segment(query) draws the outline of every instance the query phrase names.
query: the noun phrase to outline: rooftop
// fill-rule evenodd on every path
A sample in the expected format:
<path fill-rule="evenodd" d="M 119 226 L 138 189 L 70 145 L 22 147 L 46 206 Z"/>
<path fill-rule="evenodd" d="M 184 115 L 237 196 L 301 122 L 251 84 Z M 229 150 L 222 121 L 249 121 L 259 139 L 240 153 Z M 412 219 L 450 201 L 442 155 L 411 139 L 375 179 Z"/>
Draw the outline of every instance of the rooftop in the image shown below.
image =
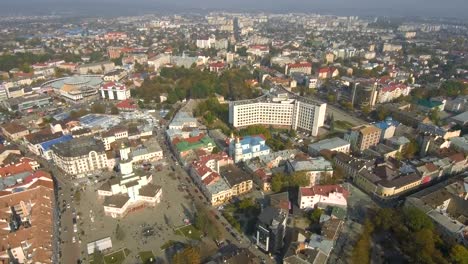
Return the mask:
<path fill-rule="evenodd" d="M 59 143 L 52 146 L 52 150 L 58 155 L 64 157 L 77 157 L 87 155 L 92 151 L 100 153 L 104 153 L 105 149 L 103 144 L 101 141 L 97 140 L 92 137 L 79 137 L 81 138 L 76 138 L 66 142 Z"/>
<path fill-rule="evenodd" d="M 338 137 L 334 137 L 334 138 L 325 139 L 314 143 L 309 145 L 309 149 L 312 149 L 318 152 L 319 152 L 324 149 L 333 149 L 344 146 L 349 145 L 351 144 L 347 141 Z"/>

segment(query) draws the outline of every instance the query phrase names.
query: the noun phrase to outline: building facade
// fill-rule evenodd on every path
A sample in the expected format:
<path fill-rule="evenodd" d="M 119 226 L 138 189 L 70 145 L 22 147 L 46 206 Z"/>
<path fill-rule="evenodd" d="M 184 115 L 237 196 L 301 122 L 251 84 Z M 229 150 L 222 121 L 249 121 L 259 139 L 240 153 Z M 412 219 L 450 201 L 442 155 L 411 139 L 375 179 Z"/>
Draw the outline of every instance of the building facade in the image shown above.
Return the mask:
<path fill-rule="evenodd" d="M 130 98 L 130 89 L 127 88 L 125 84 L 113 82 L 109 82 L 102 85 L 101 84 L 100 91 L 101 97 L 104 99 L 113 100 L 117 100 L 121 101 L 126 100 Z"/>
<path fill-rule="evenodd" d="M 296 95 L 287 91 L 283 88 L 277 87 L 275 91 L 260 97 L 256 99 L 250 100 L 231 102 L 229 108 L 229 122 L 236 128 L 240 128 L 252 125 L 270 125 L 279 127 L 290 128 L 294 130 L 301 130 L 309 132 L 314 136 L 317 136 L 319 127 L 323 126 L 326 112 L 326 103 L 315 102 Z"/>
<path fill-rule="evenodd" d="M 90 137 L 80 137 L 82 138 L 77 138 L 70 141 L 52 145 L 52 158 L 56 166 L 57 166 L 68 174 L 80 177 L 87 173 L 108 168 L 107 163 L 107 157 L 105 151 L 104 144 L 100 141 Z"/>

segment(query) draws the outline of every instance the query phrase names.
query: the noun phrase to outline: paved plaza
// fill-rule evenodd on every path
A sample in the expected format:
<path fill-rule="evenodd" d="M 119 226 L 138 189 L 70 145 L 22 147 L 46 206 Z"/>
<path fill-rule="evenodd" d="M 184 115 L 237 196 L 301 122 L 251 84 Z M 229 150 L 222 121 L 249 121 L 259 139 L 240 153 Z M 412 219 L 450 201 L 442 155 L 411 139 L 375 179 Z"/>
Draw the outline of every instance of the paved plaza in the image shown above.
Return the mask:
<path fill-rule="evenodd" d="M 163 186 L 162 202 L 154 207 L 141 208 L 137 211 L 129 213 L 124 219 L 115 219 L 104 215 L 102 203 L 98 198 L 96 190 L 99 184 L 87 186 L 82 193 L 80 202 L 77 206 L 77 211 L 80 216 L 78 223 L 81 242 L 82 256 L 86 256 L 86 249 L 87 243 L 110 236 L 112 240 L 113 250 L 117 250 L 125 247 L 130 250 L 129 260 L 137 258 L 140 251 L 152 251 L 156 257 L 164 254 L 160 249 L 168 240 L 183 241 L 187 241 L 185 237 L 174 234 L 174 229 L 184 225 L 184 219 L 193 219 L 194 204 L 186 191 L 179 191 L 179 178 L 170 175 L 170 168 L 166 168 L 159 172 L 153 171 L 153 183 Z M 124 239 L 118 240 L 115 234 L 117 223 L 124 232 Z M 154 229 L 154 234 L 146 237 L 142 233 L 144 229 L 148 227 Z"/>

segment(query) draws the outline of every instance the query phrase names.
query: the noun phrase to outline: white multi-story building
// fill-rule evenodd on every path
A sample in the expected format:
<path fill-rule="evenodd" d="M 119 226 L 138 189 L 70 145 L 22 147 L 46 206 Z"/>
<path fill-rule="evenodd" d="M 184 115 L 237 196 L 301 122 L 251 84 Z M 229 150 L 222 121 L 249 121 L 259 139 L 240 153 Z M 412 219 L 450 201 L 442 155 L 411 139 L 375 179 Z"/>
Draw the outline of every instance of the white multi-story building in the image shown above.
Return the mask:
<path fill-rule="evenodd" d="M 148 66 L 153 67 L 155 71 L 158 71 L 159 68 L 167 64 L 171 63 L 171 56 L 163 53 L 149 59 L 148 60 Z"/>
<path fill-rule="evenodd" d="M 230 103 L 229 110 L 229 122 L 236 128 L 245 127 L 251 125 L 269 125 L 290 128 L 294 130 L 302 130 L 311 132 L 312 136 L 317 136 L 319 127 L 323 126 L 326 112 L 326 103 L 317 102 L 296 95 L 288 91 L 281 87 L 277 87 L 267 94 L 255 99 L 251 100 L 235 101 Z"/>
<path fill-rule="evenodd" d="M 57 166 L 68 174 L 78 176 L 84 176 L 85 173 L 93 172 L 98 170 L 107 169 L 107 157 L 105 151 L 104 145 L 102 142 L 91 137 L 81 137 L 69 141 L 53 145 L 52 148 L 52 157 L 55 164 Z"/>
<path fill-rule="evenodd" d="M 215 46 L 216 41 L 216 37 L 213 35 L 209 36 L 211 37 L 198 39 L 197 38 L 196 43 L 197 48 L 204 49 L 214 48 Z"/>
<path fill-rule="evenodd" d="M 126 100 L 130 98 L 130 89 L 127 88 L 124 84 L 120 83 L 113 82 L 109 82 L 102 85 L 101 84 L 100 91 L 101 97 L 104 99 L 114 100 L 118 100 L 121 101 Z"/>
<path fill-rule="evenodd" d="M 409 95 L 411 91 L 411 87 L 404 84 L 398 84 L 392 83 L 383 87 L 378 90 L 377 102 L 380 103 L 384 103 L 392 101 L 396 99 L 401 96 L 407 96 Z"/>
<path fill-rule="evenodd" d="M 298 203 L 301 209 L 306 209 L 325 208 L 328 206 L 333 206 L 347 208 L 347 198 L 349 193 L 346 189 L 339 185 L 317 185 L 319 186 L 305 187 L 301 187 L 299 191 L 298 198 Z"/>
<path fill-rule="evenodd" d="M 120 161 L 120 169 L 121 173 L 120 177 L 109 181 L 98 189 L 98 193 L 99 197 L 104 199 L 104 211 L 105 215 L 115 218 L 122 218 L 129 212 L 135 209 L 148 206 L 152 206 L 153 207 L 161 201 L 162 193 L 161 187 L 153 184 L 152 181 L 152 175 L 141 171 L 133 171 L 133 160 L 130 155 L 130 148 L 122 144 L 120 151 L 121 160 Z"/>
<path fill-rule="evenodd" d="M 287 64 L 285 70 L 285 74 L 289 74 L 289 75 L 293 73 L 302 73 L 310 75 L 312 72 L 312 64 L 308 62 L 302 62 L 300 63 L 295 63 Z"/>

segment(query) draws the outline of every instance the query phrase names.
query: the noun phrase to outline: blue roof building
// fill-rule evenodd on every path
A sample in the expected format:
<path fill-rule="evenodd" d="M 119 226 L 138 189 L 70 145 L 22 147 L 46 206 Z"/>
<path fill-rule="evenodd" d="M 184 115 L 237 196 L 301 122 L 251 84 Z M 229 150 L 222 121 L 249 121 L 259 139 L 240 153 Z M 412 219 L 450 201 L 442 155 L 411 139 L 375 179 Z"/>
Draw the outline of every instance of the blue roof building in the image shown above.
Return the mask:
<path fill-rule="evenodd" d="M 234 157 L 234 161 L 236 162 L 246 161 L 256 157 L 258 157 L 270 154 L 270 148 L 266 145 L 264 137 L 261 135 L 257 135 L 255 136 L 246 136 L 242 138 L 237 138 L 231 137 L 230 142 L 229 149 L 230 155 Z"/>
<path fill-rule="evenodd" d="M 50 150 L 53 145 L 61 143 L 70 141 L 73 139 L 72 135 L 64 135 L 60 137 L 53 139 L 49 141 L 43 142 L 39 144 L 40 146 L 40 152 L 45 159 L 50 160 L 52 159 L 51 151 Z"/>
<path fill-rule="evenodd" d="M 373 124 L 372 125 L 382 130 L 380 140 L 388 139 L 394 136 L 396 128 L 397 127 L 401 124 L 400 123 L 392 119 L 392 117 L 388 117 L 384 120 Z"/>

